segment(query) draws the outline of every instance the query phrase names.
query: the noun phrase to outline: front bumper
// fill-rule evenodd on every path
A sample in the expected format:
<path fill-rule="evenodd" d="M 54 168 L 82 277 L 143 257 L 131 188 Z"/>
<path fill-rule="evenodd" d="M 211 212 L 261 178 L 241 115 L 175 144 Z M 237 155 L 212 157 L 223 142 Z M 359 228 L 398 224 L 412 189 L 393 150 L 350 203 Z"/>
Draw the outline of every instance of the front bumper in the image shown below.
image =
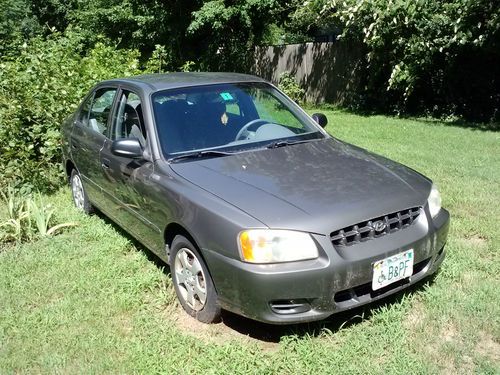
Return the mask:
<path fill-rule="evenodd" d="M 398 292 L 436 272 L 445 257 L 444 246 L 446 242 L 450 220 L 448 211 L 442 209 L 438 216 L 431 221 L 427 211 L 412 226 L 388 235 L 347 247 L 334 247 L 327 236 L 313 235 L 320 251 L 319 259 L 278 264 L 260 265 L 246 263 L 203 248 L 203 254 L 210 270 L 217 290 L 221 307 L 239 314 L 263 322 L 277 324 L 290 324 L 324 319 L 335 313 L 354 308 L 377 300 Z M 413 274 L 410 278 L 397 282 L 377 291 L 371 289 L 372 271 L 372 264 L 376 261 L 404 251 L 413 248 L 415 261 Z"/>

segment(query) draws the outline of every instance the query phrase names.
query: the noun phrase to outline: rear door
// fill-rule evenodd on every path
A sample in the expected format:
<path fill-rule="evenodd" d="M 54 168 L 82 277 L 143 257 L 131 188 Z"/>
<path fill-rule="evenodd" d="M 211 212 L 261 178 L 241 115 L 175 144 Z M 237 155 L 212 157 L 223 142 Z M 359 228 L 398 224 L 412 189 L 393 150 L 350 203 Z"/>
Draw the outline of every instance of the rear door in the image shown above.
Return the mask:
<path fill-rule="evenodd" d="M 110 121 L 110 115 L 117 89 L 116 87 L 107 87 L 105 88 L 97 88 L 88 96 L 81 106 L 76 118 L 71 135 L 71 150 L 72 158 L 82 178 L 83 183 L 90 200 L 98 206 L 104 205 L 101 187 L 98 182 L 102 170 L 101 163 L 99 158 L 101 150 L 104 144 Z"/>

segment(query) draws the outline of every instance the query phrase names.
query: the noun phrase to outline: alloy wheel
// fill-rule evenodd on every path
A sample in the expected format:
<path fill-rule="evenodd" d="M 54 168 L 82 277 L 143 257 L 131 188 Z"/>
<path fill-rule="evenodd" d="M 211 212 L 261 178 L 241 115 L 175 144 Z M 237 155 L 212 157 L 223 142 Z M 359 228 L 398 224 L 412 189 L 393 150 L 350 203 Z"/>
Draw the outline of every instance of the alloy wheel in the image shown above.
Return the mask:
<path fill-rule="evenodd" d="M 75 206 L 79 209 L 83 210 L 85 201 L 83 186 L 79 175 L 75 174 L 72 179 L 72 183 L 71 185 L 73 198 Z"/>
<path fill-rule="evenodd" d="M 188 306 L 195 311 L 200 311 L 205 305 L 207 296 L 206 281 L 205 275 L 199 260 L 193 252 L 187 248 L 181 248 L 177 253 L 175 257 L 174 271 L 176 275 L 176 283 L 181 295 L 181 296 Z"/>

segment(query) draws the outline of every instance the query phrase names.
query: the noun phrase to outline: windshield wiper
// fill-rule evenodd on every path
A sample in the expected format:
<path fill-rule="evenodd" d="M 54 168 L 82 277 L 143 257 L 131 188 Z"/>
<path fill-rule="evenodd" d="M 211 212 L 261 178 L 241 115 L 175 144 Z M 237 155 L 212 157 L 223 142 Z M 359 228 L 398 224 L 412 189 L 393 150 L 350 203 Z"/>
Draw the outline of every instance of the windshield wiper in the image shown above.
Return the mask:
<path fill-rule="evenodd" d="M 205 151 L 200 151 L 189 153 L 184 154 L 172 157 L 167 160 L 170 162 L 174 162 L 185 159 L 192 159 L 201 158 L 207 156 L 226 156 L 235 154 L 235 152 L 222 151 L 214 150 L 203 150 Z"/>
<path fill-rule="evenodd" d="M 266 145 L 266 148 L 271 149 L 288 146 L 302 143 L 306 143 L 311 141 L 315 139 L 306 139 L 304 140 L 293 141 L 281 140 L 272 142 Z"/>

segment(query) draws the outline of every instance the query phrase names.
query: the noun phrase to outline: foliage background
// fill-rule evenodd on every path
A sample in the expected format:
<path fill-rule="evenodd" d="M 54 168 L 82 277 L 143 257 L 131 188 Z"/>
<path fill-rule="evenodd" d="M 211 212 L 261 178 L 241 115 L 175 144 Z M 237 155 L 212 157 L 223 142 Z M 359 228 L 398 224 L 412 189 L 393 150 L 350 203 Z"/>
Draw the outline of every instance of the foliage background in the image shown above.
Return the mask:
<path fill-rule="evenodd" d="M 497 0 L 447 0 L 438 2 L 430 0 L 194 0 L 189 2 L 178 0 L 49 0 L 41 2 L 33 0 L 0 0 L 0 185 L 13 184 L 24 189 L 51 190 L 63 181 L 59 168 L 59 127 L 64 118 L 73 111 L 87 90 L 99 80 L 148 72 L 185 70 L 249 71 L 256 45 L 310 41 L 326 33 L 362 49 L 360 82 L 345 105 L 355 110 L 408 115 L 427 115 L 480 122 L 498 122 L 500 117 L 500 8 Z M 295 85 L 289 75 L 283 84 L 299 95 L 303 89 Z"/>
<path fill-rule="evenodd" d="M 102 79 L 135 74 L 139 74 L 138 63 L 139 52 L 135 50 L 119 50 L 98 41 L 90 50 L 85 48 L 81 34 L 69 31 L 63 34 L 55 33 L 45 38 L 38 36 L 21 45 L 15 53 L 3 58 L 0 64 L 0 166 L 1 170 L 0 183 L 8 183 L 25 189 L 50 190 L 61 184 L 60 170 L 57 166 L 60 158 L 59 128 L 66 116 L 74 110 L 81 99 L 93 84 Z"/>
<path fill-rule="evenodd" d="M 469 120 L 498 121 L 500 117 L 498 110 L 500 106 L 500 7 L 496 0 L 458 0 L 438 1 L 418 0 L 414 1 L 398 0 L 343 1 L 331 0 L 325 2 L 319 14 L 324 15 L 323 22 L 341 25 L 342 30 L 341 39 L 358 42 L 365 47 L 364 86 L 366 90 L 359 105 L 364 108 L 388 110 L 394 109 L 399 112 L 416 114 L 427 113 L 438 116 L 447 115 L 461 116 Z"/>

